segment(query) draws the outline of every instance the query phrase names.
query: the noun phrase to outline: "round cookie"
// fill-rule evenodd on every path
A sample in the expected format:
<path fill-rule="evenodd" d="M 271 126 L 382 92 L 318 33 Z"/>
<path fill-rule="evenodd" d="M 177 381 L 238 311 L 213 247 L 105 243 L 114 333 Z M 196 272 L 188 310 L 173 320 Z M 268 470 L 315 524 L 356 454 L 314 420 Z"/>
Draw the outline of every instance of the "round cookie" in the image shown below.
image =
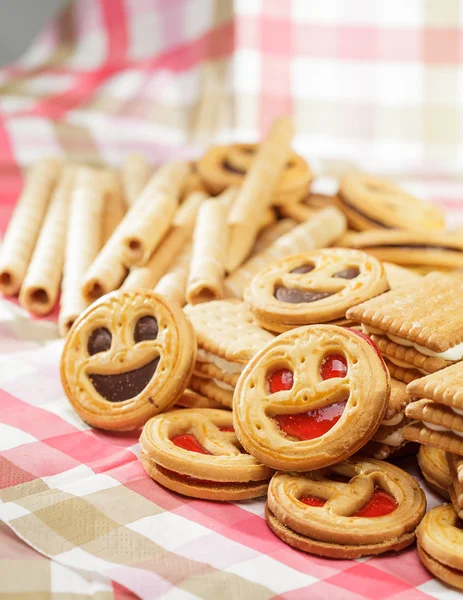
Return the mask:
<path fill-rule="evenodd" d="M 438 207 L 415 198 L 390 182 L 364 174 L 356 173 L 346 175 L 341 181 L 338 196 L 341 208 L 345 212 L 350 226 L 358 230 L 365 230 L 384 227 L 388 228 L 426 230 L 444 229 L 445 221 L 443 213 Z"/>
<path fill-rule="evenodd" d="M 448 491 L 452 483 L 449 469 L 446 457 L 445 451 L 431 446 L 420 445 L 418 456 L 418 462 L 421 470 L 429 486 L 436 492 L 444 498 L 448 500 L 450 497 Z"/>
<path fill-rule="evenodd" d="M 360 251 L 337 248 L 333 248 L 304 253 L 289 257 L 273 263 L 255 275 L 245 293 L 245 300 L 254 316 L 263 327 L 275 332 L 284 332 L 298 326 L 344 319 L 346 312 L 349 308 L 387 291 L 388 284 L 383 266 L 379 261 Z"/>
<path fill-rule="evenodd" d="M 421 560 L 428 570 L 439 579 L 463 591 L 463 531 L 459 525 L 459 520 L 451 505 L 443 505 L 434 508 L 426 514 L 416 531 L 418 551 Z"/>
<path fill-rule="evenodd" d="M 233 186 L 240 186 L 252 162 L 257 146 L 256 144 L 233 144 L 225 146 L 217 146 L 210 149 L 197 163 L 197 169 L 206 187 L 211 194 L 216 195 L 222 192 L 227 188 Z M 273 204 L 280 205 L 289 202 L 299 202 L 307 193 L 308 187 L 313 177 L 311 169 L 303 158 L 292 151 L 286 168 L 281 177 L 276 188 L 273 199 Z"/>
<path fill-rule="evenodd" d="M 389 394 L 389 375 L 377 350 L 363 333 L 331 325 L 314 325 L 296 329 L 277 337 L 253 357 L 239 378 L 233 398 L 233 415 L 235 432 L 243 447 L 263 463 L 274 469 L 297 471 L 313 470 L 334 464 L 351 456 L 369 441 L 384 418 Z"/>
<path fill-rule="evenodd" d="M 147 472 L 155 481 L 176 492 L 198 498 L 225 501 L 232 501 L 258 497 L 266 494 L 269 479 L 273 472 L 243 451 L 233 431 L 232 414 L 228 411 L 213 409 L 180 409 L 156 416 L 145 425 L 140 439 L 142 464 Z"/>
<path fill-rule="evenodd" d="M 163 297 L 149 290 L 144 289 L 113 292 L 103 297 L 91 305 L 75 322 L 68 334 L 62 353 L 60 371 L 63 388 L 71 404 L 84 421 L 95 427 L 110 430 L 130 430 L 142 426 L 151 417 L 173 405 L 185 389 L 192 373 L 196 357 L 196 342 L 192 326 L 180 307 L 173 303 L 169 304 Z"/>
<path fill-rule="evenodd" d="M 365 555 L 378 554 L 392 550 L 399 550 L 414 542 L 415 530 L 425 512 L 426 502 L 424 494 L 413 478 L 403 470 L 391 464 L 376 460 L 359 458 L 355 460 L 351 459 L 330 468 L 301 474 L 277 472 L 269 484 L 266 515 L 268 523 L 273 532 L 287 543 L 303 551 L 327 557 L 342 559 L 354 559 Z"/>

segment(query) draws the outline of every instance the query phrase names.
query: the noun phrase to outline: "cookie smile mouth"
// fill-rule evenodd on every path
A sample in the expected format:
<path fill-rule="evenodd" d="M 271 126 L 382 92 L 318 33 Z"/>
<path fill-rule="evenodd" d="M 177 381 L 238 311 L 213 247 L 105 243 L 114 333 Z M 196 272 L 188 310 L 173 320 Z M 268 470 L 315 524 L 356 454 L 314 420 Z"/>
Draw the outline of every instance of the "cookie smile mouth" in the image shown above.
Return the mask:
<path fill-rule="evenodd" d="M 159 363 L 160 357 L 156 358 L 140 368 L 117 374 L 108 375 L 98 374 L 88 374 L 89 379 L 100 396 L 111 402 L 121 402 L 137 396 L 147 386 L 154 374 Z"/>

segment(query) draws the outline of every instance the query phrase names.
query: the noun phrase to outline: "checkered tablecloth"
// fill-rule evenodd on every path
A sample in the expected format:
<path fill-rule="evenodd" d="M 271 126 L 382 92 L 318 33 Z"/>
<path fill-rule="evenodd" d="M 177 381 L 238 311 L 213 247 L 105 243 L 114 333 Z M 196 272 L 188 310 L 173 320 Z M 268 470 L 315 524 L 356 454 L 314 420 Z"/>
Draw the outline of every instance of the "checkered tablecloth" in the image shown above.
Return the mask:
<path fill-rule="evenodd" d="M 4 230 L 21 187 L 23 169 L 45 154 L 59 154 L 74 160 L 117 165 L 130 150 L 142 150 L 154 163 L 178 156 L 193 157 L 215 141 L 256 139 L 278 112 L 293 112 L 297 128 L 296 145 L 321 177 L 316 186 L 333 186 L 333 178 L 357 167 L 393 177 L 413 192 L 445 206 L 451 227 L 463 226 L 463 101 L 463 4 L 456 0 L 155 0 L 82 0 L 75 2 L 48 28 L 21 61 L 0 71 L 0 231 Z M 421 565 L 414 548 L 393 556 L 354 561 L 335 561 L 309 556 L 289 548 L 269 531 L 263 517 L 264 501 L 223 504 L 185 498 L 162 489 L 146 476 L 137 458 L 139 432 L 116 435 L 93 430 L 82 423 L 66 401 L 59 382 L 60 342 L 53 314 L 43 321 L 30 318 L 14 301 L 0 301 L 0 520 L 0 599 L 134 598 L 176 600 L 268 599 L 395 600 L 456 599 L 460 595 L 434 580 Z M 406 465 L 420 478 L 412 462 Z M 428 494 L 431 506 L 439 500 Z"/>

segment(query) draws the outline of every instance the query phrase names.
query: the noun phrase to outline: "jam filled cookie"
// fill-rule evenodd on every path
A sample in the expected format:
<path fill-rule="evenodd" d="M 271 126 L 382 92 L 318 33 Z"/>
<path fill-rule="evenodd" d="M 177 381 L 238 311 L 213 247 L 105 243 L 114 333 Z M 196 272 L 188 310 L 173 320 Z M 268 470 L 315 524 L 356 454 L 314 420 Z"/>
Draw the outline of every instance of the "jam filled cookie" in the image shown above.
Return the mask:
<path fill-rule="evenodd" d="M 241 375 L 235 390 L 233 402 L 234 427 L 238 438 L 247 451 L 268 466 L 277 469 L 299 471 L 316 469 L 334 464 L 351 456 L 370 440 L 384 418 L 389 394 L 389 375 L 378 352 L 362 333 L 331 325 L 300 327 L 274 339 L 251 360 Z"/>
<path fill-rule="evenodd" d="M 108 294 L 94 303 L 76 320 L 66 339 L 61 359 L 61 379 L 64 390 L 71 404 L 84 421 L 95 427 L 111 430 L 130 430 L 141 426 L 151 417 L 173 405 L 186 388 L 193 369 L 196 357 L 196 343 L 193 328 L 181 309 L 175 304 L 168 304 L 163 297 L 148 290 L 131 290 Z"/>
<path fill-rule="evenodd" d="M 447 461 L 445 451 L 431 446 L 420 445 L 418 456 L 418 462 L 422 473 L 428 484 L 434 491 L 447 500 L 449 499 L 449 494 L 448 490 L 452 482 Z"/>
<path fill-rule="evenodd" d="M 367 175 L 357 173 L 347 175 L 341 180 L 339 194 L 340 205 L 345 213 L 352 228 L 359 230 L 365 230 L 379 228 L 390 228 L 424 230 L 443 229 L 445 225 L 444 215 L 438 207 L 422 201 L 412 196 L 388 181 Z"/>
<path fill-rule="evenodd" d="M 272 331 L 283 332 L 302 325 L 334 321 L 345 317 L 346 312 L 349 308 L 385 292 L 389 288 L 384 270 L 380 262 L 362 252 L 343 249 L 325 249 L 292 256 L 274 263 L 264 269 L 254 277 L 245 293 L 245 299 L 251 311 L 262 326 Z"/>
<path fill-rule="evenodd" d="M 460 518 L 463 518 L 463 458 L 460 456 L 454 455 L 450 453 L 446 453 L 446 459 L 450 473 L 451 483 L 448 489 L 455 511 Z"/>
<path fill-rule="evenodd" d="M 142 464 L 149 476 L 157 482 L 174 491 L 185 495 L 203 499 L 231 501 L 253 498 L 265 495 L 272 471 L 243 450 L 234 433 L 231 412 L 222 410 L 210 409 L 179 409 L 157 416 L 146 423 L 140 439 Z"/>
<path fill-rule="evenodd" d="M 341 559 L 352 559 L 367 555 L 374 555 L 393 550 L 400 550 L 414 542 L 415 530 L 425 512 L 426 502 L 424 494 L 417 483 L 408 473 L 391 464 L 370 459 L 350 460 L 330 468 L 312 472 L 297 474 L 280 472 L 274 475 L 269 486 L 266 513 L 267 521 L 272 531 L 286 543 L 306 552 L 322 556 Z"/>
<path fill-rule="evenodd" d="M 416 531 L 419 557 L 424 565 L 434 576 L 448 584 L 463 591 L 463 531 L 458 517 L 450 504 L 436 507 L 426 514 Z"/>

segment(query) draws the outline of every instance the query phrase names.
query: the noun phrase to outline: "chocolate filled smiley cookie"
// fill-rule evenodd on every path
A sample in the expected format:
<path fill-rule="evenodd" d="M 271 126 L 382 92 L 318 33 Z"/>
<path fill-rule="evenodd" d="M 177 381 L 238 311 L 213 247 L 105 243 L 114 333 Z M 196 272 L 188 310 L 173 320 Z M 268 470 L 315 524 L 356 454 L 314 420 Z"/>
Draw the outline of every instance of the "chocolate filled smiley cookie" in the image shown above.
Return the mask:
<path fill-rule="evenodd" d="M 302 325 L 327 322 L 343 319 L 349 308 L 384 292 L 389 288 L 384 270 L 380 262 L 363 252 L 336 248 L 310 252 L 286 258 L 270 265 L 256 275 L 245 293 L 245 299 L 251 311 L 262 327 L 275 332 L 283 332 Z"/>
<path fill-rule="evenodd" d="M 161 296 L 148 290 L 131 290 L 108 294 L 90 306 L 76 321 L 67 336 L 61 359 L 61 379 L 64 390 L 71 404 L 84 421 L 95 427 L 110 430 L 130 430 L 141 426 L 151 417 L 173 405 L 187 386 L 196 358 L 196 343 L 192 326 L 180 307 L 167 303 Z"/>
<path fill-rule="evenodd" d="M 384 418 L 389 394 L 389 375 L 378 352 L 362 333 L 331 325 L 315 325 L 296 329 L 277 337 L 253 357 L 239 378 L 233 400 L 233 419 L 236 435 L 245 449 L 263 463 L 272 468 L 291 471 L 306 471 L 325 467 L 343 460 L 355 453 L 370 440 Z"/>

